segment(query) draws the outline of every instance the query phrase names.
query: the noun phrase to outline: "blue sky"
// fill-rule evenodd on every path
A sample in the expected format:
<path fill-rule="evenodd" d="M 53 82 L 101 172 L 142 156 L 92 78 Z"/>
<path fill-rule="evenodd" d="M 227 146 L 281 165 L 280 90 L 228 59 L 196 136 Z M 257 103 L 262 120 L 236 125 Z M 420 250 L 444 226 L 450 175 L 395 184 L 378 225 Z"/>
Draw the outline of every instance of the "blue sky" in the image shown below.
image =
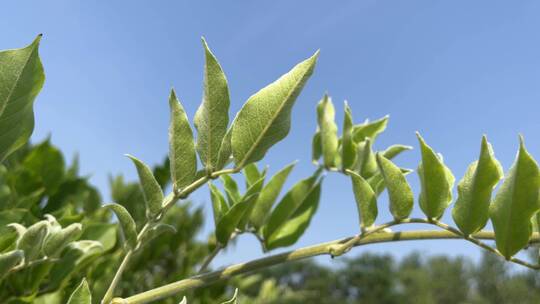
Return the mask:
<path fill-rule="evenodd" d="M 459 181 L 467 166 L 477 156 L 482 134 L 486 133 L 506 171 L 514 159 L 518 143 L 517 133 L 522 133 L 532 154 L 540 157 L 539 118 L 540 82 L 540 3 L 534 1 L 258 1 L 12 1 L 4 1 L 0 15 L 0 49 L 23 47 L 39 33 L 43 33 L 41 53 L 47 76 L 46 84 L 36 103 L 36 129 L 32 140 L 37 141 L 51 134 L 54 143 L 69 155 L 79 151 L 83 173 L 92 174 L 92 181 L 106 193 L 108 173 L 121 173 L 135 179 L 135 170 L 123 154 L 130 153 L 150 164 L 160 163 L 167 152 L 168 92 L 174 87 L 191 118 L 201 102 L 203 55 L 200 37 L 204 36 L 221 63 L 229 80 L 232 101 L 230 116 L 234 115 L 248 97 L 318 49 L 322 51 L 315 73 L 298 100 L 293 113 L 292 131 L 286 139 L 270 150 L 264 162 L 274 172 L 295 159 L 300 160 L 290 180 L 302 179 L 314 170 L 310 162 L 310 140 L 316 124 L 314 107 L 326 90 L 336 103 L 338 124 L 341 126 L 343 99 L 351 105 L 356 123 L 390 114 L 389 128 L 378 140 L 376 148 L 382 149 L 395 142 L 417 146 L 414 132 L 418 130 L 432 147 L 442 154 Z M 358 222 L 349 182 L 344 177 L 332 175 L 326 178 L 320 207 L 308 231 L 297 246 L 335 239 L 357 233 Z M 431 253 L 463 254 L 478 258 L 479 250 L 464 242 L 435 241 L 377 245 L 355 250 L 352 254 L 372 250 L 402 255 L 413 250 L 422 250 Z M 217 264 L 236 262 L 259 256 L 259 245 L 248 235 L 238 243 L 239 250 L 232 250 L 218 259 Z M 417 149 L 398 158 L 396 162 L 405 167 L 416 168 L 420 156 Z M 207 189 L 202 189 L 193 196 L 196 203 L 205 205 L 210 220 L 211 214 Z M 380 223 L 389 219 L 386 201 L 381 201 Z M 408 177 L 414 189 L 418 194 L 418 176 L 414 173 Z M 204 233 L 211 233 L 211 219 Z M 443 219 L 451 222 L 449 211 Z"/>

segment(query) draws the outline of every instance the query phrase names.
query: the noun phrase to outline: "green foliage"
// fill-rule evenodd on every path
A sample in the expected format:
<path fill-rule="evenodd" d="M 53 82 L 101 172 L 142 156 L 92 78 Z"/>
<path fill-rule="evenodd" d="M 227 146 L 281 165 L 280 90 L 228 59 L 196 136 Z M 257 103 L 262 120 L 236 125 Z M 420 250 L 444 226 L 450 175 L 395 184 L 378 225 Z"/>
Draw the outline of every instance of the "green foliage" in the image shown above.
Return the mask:
<path fill-rule="evenodd" d="M 87 282 L 84 278 L 83 280 L 79 286 L 73 292 L 68 300 L 67 304 L 90 304 L 92 303 L 92 299 L 90 290 Z"/>
<path fill-rule="evenodd" d="M 131 155 L 127 155 L 133 162 L 137 170 L 139 178 L 142 191 L 146 205 L 146 214 L 149 219 L 153 219 L 160 213 L 162 208 L 162 204 L 164 197 L 161 187 L 153 174 L 152 170 L 148 166 L 138 159 Z"/>
<path fill-rule="evenodd" d="M 169 142 L 170 144 L 169 150 L 170 168 L 171 177 L 173 182 L 174 189 L 181 189 L 194 181 L 197 170 L 197 161 L 193 137 L 193 133 L 187 116 L 173 89 L 169 98 L 170 112 Z"/>
<path fill-rule="evenodd" d="M 352 168 L 356 160 L 357 155 L 356 152 L 357 148 L 356 144 L 353 140 L 353 119 L 351 109 L 345 101 L 344 108 L 343 132 L 342 138 L 341 157 L 342 167 L 344 170 Z"/>
<path fill-rule="evenodd" d="M 242 108 L 238 113 L 232 125 L 232 135 L 231 139 L 233 156 L 237 167 L 241 168 L 247 164 L 261 160 L 264 156 L 269 148 L 281 140 L 288 134 L 290 127 L 290 119 L 292 106 L 307 81 L 312 74 L 318 57 L 318 52 L 311 57 L 300 63 L 287 73 L 274 82 L 253 95 L 248 99 Z"/>
<path fill-rule="evenodd" d="M 385 157 L 378 153 L 376 157 L 380 172 L 383 177 L 388 193 L 390 204 L 390 211 L 396 220 L 408 218 L 413 208 L 414 199 L 412 191 L 405 177 L 405 175 L 398 167 Z"/>
<path fill-rule="evenodd" d="M 533 215 L 540 210 L 539 190 L 540 188 L 540 171 L 536 162 L 527 151 L 522 138 L 520 136 L 520 147 L 514 164 L 508 173 L 504 182 L 498 191 L 493 203 L 490 207 L 489 213 L 493 223 L 496 237 L 496 244 L 499 251 L 507 258 L 511 257 L 527 245 L 532 231 L 530 222 Z"/>
<path fill-rule="evenodd" d="M 136 226 L 135 222 L 129 213 L 126 208 L 121 205 L 117 204 L 109 204 L 104 206 L 104 207 L 109 209 L 113 211 L 116 215 L 125 239 L 127 245 L 129 249 L 134 249 L 137 245 L 137 235 Z"/>
<path fill-rule="evenodd" d="M 350 175 L 352 183 L 353 191 L 357 206 L 359 215 L 360 225 L 361 228 L 364 229 L 368 228 L 373 225 L 376 219 L 378 213 L 377 202 L 377 197 L 371 186 L 369 184 L 362 176 L 354 172 L 350 172 Z"/>
<path fill-rule="evenodd" d="M 493 151 L 485 136 L 482 139 L 480 155 L 479 160 L 474 162 L 469 166 L 465 175 L 458 185 L 458 196 L 452 214 L 455 223 L 464 234 L 469 235 L 481 230 L 486 224 L 489 218 L 489 207 L 491 200 L 491 194 L 494 188 L 503 175 L 502 168 L 499 162 L 495 159 Z"/>
<path fill-rule="evenodd" d="M 329 96 L 325 94 L 324 96 L 317 106 L 317 118 L 320 131 L 320 138 L 322 150 L 323 162 L 324 166 L 328 168 L 335 167 L 335 162 L 336 162 L 338 146 L 337 127 L 335 123 L 335 109 Z"/>
<path fill-rule="evenodd" d="M 419 198 L 419 203 L 422 210 L 428 218 L 437 219 L 441 217 L 452 200 L 452 189 L 454 182 L 454 177 L 450 170 L 443 164 L 442 157 L 434 152 L 432 148 L 427 145 L 418 132 L 417 136 L 420 144 L 422 160 L 418 168 L 418 174 L 420 178 L 421 186 L 421 192 Z"/>
<path fill-rule="evenodd" d="M 226 133 L 229 120 L 228 114 L 230 102 L 227 80 L 219 63 L 209 48 L 204 38 L 202 40 L 205 52 L 204 87 L 203 101 L 195 115 L 194 122 L 198 132 L 197 143 L 197 149 L 199 156 L 207 171 L 211 172 L 216 169 L 220 169 L 218 164 L 220 148 L 224 139 Z"/>
<path fill-rule="evenodd" d="M 24 48 L 4 51 L 0 52 L 0 135 L 0 161 L 4 161 L 6 157 L 17 149 L 23 146 L 28 140 L 33 131 L 34 125 L 33 103 L 36 97 L 42 88 L 45 78 L 43 68 L 38 53 L 38 49 L 41 38 L 40 34 L 30 45 Z"/>

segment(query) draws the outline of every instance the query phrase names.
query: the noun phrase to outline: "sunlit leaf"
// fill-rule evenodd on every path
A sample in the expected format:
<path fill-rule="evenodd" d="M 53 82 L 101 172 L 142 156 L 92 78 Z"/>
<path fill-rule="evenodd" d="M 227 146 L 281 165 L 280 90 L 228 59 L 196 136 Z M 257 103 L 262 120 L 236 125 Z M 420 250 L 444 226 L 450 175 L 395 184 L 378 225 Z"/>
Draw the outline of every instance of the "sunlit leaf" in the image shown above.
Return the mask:
<path fill-rule="evenodd" d="M 408 218 L 413 208 L 414 199 L 412 190 L 400 168 L 394 164 L 389 160 L 380 154 L 378 153 L 376 157 L 379 168 L 387 189 L 390 203 L 390 210 L 395 219 L 403 219 Z"/>
<path fill-rule="evenodd" d="M 353 140 L 352 136 L 353 124 L 353 119 L 351 110 L 346 101 L 344 107 L 343 133 L 342 136 L 341 152 L 342 156 L 341 155 L 342 169 L 351 169 L 356 161 L 357 155 L 357 148 L 356 144 Z"/>
<path fill-rule="evenodd" d="M 74 223 L 64 228 L 56 229 L 52 229 L 44 243 L 43 251 L 46 255 L 50 257 L 54 257 L 60 254 L 63 249 L 71 242 L 77 240 L 80 236 L 82 232 L 82 225 L 79 223 Z"/>
<path fill-rule="evenodd" d="M 320 137 L 323 161 L 324 166 L 328 168 L 335 167 L 335 159 L 337 155 L 338 144 L 337 129 L 335 121 L 335 110 L 330 97 L 326 93 L 317 106 L 317 112 L 318 124 L 320 131 Z"/>
<path fill-rule="evenodd" d="M 49 222 L 44 220 L 45 221 L 40 221 L 27 228 L 20 238 L 17 242 L 17 249 L 23 250 L 25 253 L 25 261 L 28 262 L 32 261 L 36 259 L 40 256 L 43 244 L 49 230 Z"/>
<path fill-rule="evenodd" d="M 122 206 L 118 204 L 110 204 L 103 206 L 113 211 L 116 215 L 125 238 L 128 246 L 131 249 L 135 249 L 137 242 L 137 233 L 136 226 L 135 222 L 127 210 Z"/>
<path fill-rule="evenodd" d="M 453 219 L 460 230 L 467 235 L 480 231 L 486 224 L 489 218 L 489 207 L 493 190 L 496 185 L 503 176 L 502 168 L 499 162 L 495 158 L 491 146 L 488 142 L 485 135 L 482 140 L 479 160 L 474 162 L 469 166 L 465 175 L 459 183 L 457 188 L 458 192 L 458 197 L 452 212 Z"/>
<path fill-rule="evenodd" d="M 205 51 L 204 88 L 203 100 L 194 117 L 194 123 L 197 130 L 197 142 L 196 147 L 200 158 L 207 171 L 212 172 L 218 164 L 218 154 L 224 137 L 226 133 L 229 120 L 228 114 L 230 102 L 229 92 L 227 80 L 218 61 L 209 48 L 204 38 L 202 40 Z"/>
<path fill-rule="evenodd" d="M 68 300 L 67 304 L 90 304 L 92 303 L 92 299 L 90 290 L 87 282 L 86 279 L 83 279 L 79 286 L 76 288 L 70 296 Z"/>
<path fill-rule="evenodd" d="M 181 104 L 177 98 L 174 90 L 172 90 L 169 98 L 170 112 L 169 141 L 169 153 L 171 176 L 176 189 L 180 189 L 190 184 L 195 178 L 197 170 L 197 162 L 192 130 L 187 116 Z"/>
<path fill-rule="evenodd" d="M 318 56 L 318 52 L 311 57 L 296 66 L 290 71 L 271 84 L 261 90 L 250 97 L 239 112 L 233 123 L 232 130 L 232 152 L 237 167 L 241 168 L 248 164 L 262 159 L 270 147 L 283 139 L 288 134 L 290 127 L 290 122 L 291 110 L 297 97 L 312 73 Z"/>
<path fill-rule="evenodd" d="M 413 149 L 413 147 L 404 145 L 400 145 L 399 144 L 395 145 L 392 145 L 390 146 L 382 152 L 382 155 L 386 158 L 390 160 L 405 151 Z"/>
<path fill-rule="evenodd" d="M 141 161 L 133 156 L 126 155 L 131 159 L 135 165 L 137 170 L 142 190 L 146 204 L 147 216 L 152 218 L 159 214 L 162 208 L 162 204 L 164 197 L 162 190 L 159 184 L 155 178 L 153 174 L 151 169 Z"/>
<path fill-rule="evenodd" d="M 373 141 L 381 133 L 385 130 L 388 122 L 389 117 L 386 116 L 378 120 L 372 122 L 368 122 L 358 125 L 354 126 L 353 131 L 353 137 L 354 141 L 358 143 L 363 141 L 367 138 L 371 138 Z"/>
<path fill-rule="evenodd" d="M 25 144 L 28 140 L 33 131 L 34 125 L 34 121 L 33 104 L 43 85 L 45 78 L 43 68 L 39 56 L 38 51 L 41 35 L 39 35 L 29 46 L 19 49 L 0 51 L 0 163 L 10 154 Z"/>
<path fill-rule="evenodd" d="M 444 164 L 440 156 L 435 153 L 432 148 L 427 145 L 418 132 L 417 135 L 420 145 L 422 159 L 417 171 L 420 179 L 421 187 L 421 192 L 419 196 L 419 203 L 422 210 L 427 217 L 437 219 L 441 217 L 452 200 L 452 189 L 454 182 L 454 177 L 451 172 Z"/>
<path fill-rule="evenodd" d="M 363 229 L 368 228 L 373 225 L 376 219 L 378 214 L 377 203 L 377 197 L 375 193 L 367 181 L 361 176 L 351 171 L 349 174 L 351 178 L 354 196 L 356 201 L 359 215 L 360 227 Z"/>
<path fill-rule="evenodd" d="M 540 181 L 540 172 L 537 163 L 527 151 L 522 138 L 520 136 L 520 145 L 517 157 L 511 169 L 506 175 L 505 179 L 498 191 L 492 204 L 490 205 L 489 214 L 493 224 L 497 249 L 507 258 L 511 257 L 527 245 L 531 234 L 531 228 L 530 221 L 533 215 L 540 210 L 540 201 L 539 197 Z"/>

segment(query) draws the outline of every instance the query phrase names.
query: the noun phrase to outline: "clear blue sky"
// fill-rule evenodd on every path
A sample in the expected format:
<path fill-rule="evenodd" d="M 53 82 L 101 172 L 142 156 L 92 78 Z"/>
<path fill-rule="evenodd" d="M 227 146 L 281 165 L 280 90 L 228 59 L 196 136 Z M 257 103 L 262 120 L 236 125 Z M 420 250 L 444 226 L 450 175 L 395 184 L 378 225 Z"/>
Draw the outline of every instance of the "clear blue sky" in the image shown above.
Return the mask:
<path fill-rule="evenodd" d="M 357 124 L 367 118 L 375 119 L 387 114 L 391 116 L 389 128 L 376 145 L 380 150 L 395 142 L 417 146 L 414 131 L 419 130 L 430 145 L 443 154 L 446 162 L 459 180 L 478 153 L 481 135 L 486 133 L 506 171 L 514 158 L 518 143 L 517 134 L 522 133 L 531 152 L 540 158 L 540 84 L 540 1 L 526 1 L 190 1 L 36 1 L 12 0 L 3 2 L 0 14 L 0 49 L 23 47 L 39 33 L 45 33 L 40 51 L 48 79 L 36 105 L 36 128 L 33 140 L 39 141 L 51 133 L 53 142 L 69 155 L 79 151 L 83 170 L 106 194 L 108 173 L 121 173 L 135 179 L 135 170 L 123 154 L 132 153 L 151 165 L 160 162 L 167 152 L 168 92 L 173 85 L 191 118 L 201 100 L 203 55 L 199 36 L 205 36 L 223 66 L 229 81 L 232 99 L 231 117 L 247 98 L 319 48 L 321 52 L 316 72 L 299 98 L 293 114 L 293 126 L 288 138 L 272 149 L 265 161 L 273 172 L 295 159 L 301 160 L 291 177 L 296 180 L 308 175 L 314 170 L 310 162 L 310 140 L 315 127 L 315 105 L 326 90 L 333 97 L 341 124 L 343 99 L 349 100 Z M 306 245 L 350 235 L 357 231 L 357 216 L 349 182 L 343 177 L 332 175 L 325 180 L 320 208 L 309 230 L 296 246 Z M 390 245 L 375 245 L 368 249 L 400 255 L 416 249 L 436 253 L 461 254 L 477 257 L 479 250 L 463 242 L 412 242 Z M 258 245 L 250 236 L 239 242 L 240 250 L 234 250 L 217 260 L 217 264 L 243 260 L 260 255 Z M 396 160 L 402 166 L 416 168 L 420 156 L 416 150 Z M 197 204 L 204 204 L 211 218 L 208 193 L 205 188 L 192 196 Z M 381 200 L 381 221 L 389 220 L 386 202 Z M 418 176 L 412 173 L 408 178 L 418 194 Z M 204 233 L 210 233 L 212 220 Z M 448 211 L 444 219 L 451 221 Z M 354 250 L 358 254 L 368 248 Z"/>

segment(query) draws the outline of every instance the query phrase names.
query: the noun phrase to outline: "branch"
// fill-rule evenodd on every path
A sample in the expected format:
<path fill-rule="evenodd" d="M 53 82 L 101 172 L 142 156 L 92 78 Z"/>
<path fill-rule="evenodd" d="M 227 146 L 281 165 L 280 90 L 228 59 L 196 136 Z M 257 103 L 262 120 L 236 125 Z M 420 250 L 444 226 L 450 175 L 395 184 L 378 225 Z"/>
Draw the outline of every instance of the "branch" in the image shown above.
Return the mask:
<path fill-rule="evenodd" d="M 350 237 L 329 242 L 311 246 L 242 263 L 230 266 L 217 271 L 202 274 L 166 285 L 123 299 L 122 303 L 135 304 L 141 304 L 159 300 L 179 293 L 209 285 L 219 281 L 228 279 L 234 276 L 244 274 L 275 265 L 323 255 L 332 255 L 331 251 L 338 245 L 346 243 L 355 237 Z M 374 233 L 357 241 L 354 245 L 354 247 L 363 245 L 398 241 L 419 240 L 450 239 L 462 239 L 463 236 L 450 231 L 404 231 L 402 232 L 382 232 Z M 493 231 L 483 231 L 473 235 L 474 240 L 486 239 L 484 240 L 494 240 L 495 236 Z M 534 233 L 529 243 L 540 243 L 540 233 Z M 423 222 L 427 223 L 427 219 Z"/>

